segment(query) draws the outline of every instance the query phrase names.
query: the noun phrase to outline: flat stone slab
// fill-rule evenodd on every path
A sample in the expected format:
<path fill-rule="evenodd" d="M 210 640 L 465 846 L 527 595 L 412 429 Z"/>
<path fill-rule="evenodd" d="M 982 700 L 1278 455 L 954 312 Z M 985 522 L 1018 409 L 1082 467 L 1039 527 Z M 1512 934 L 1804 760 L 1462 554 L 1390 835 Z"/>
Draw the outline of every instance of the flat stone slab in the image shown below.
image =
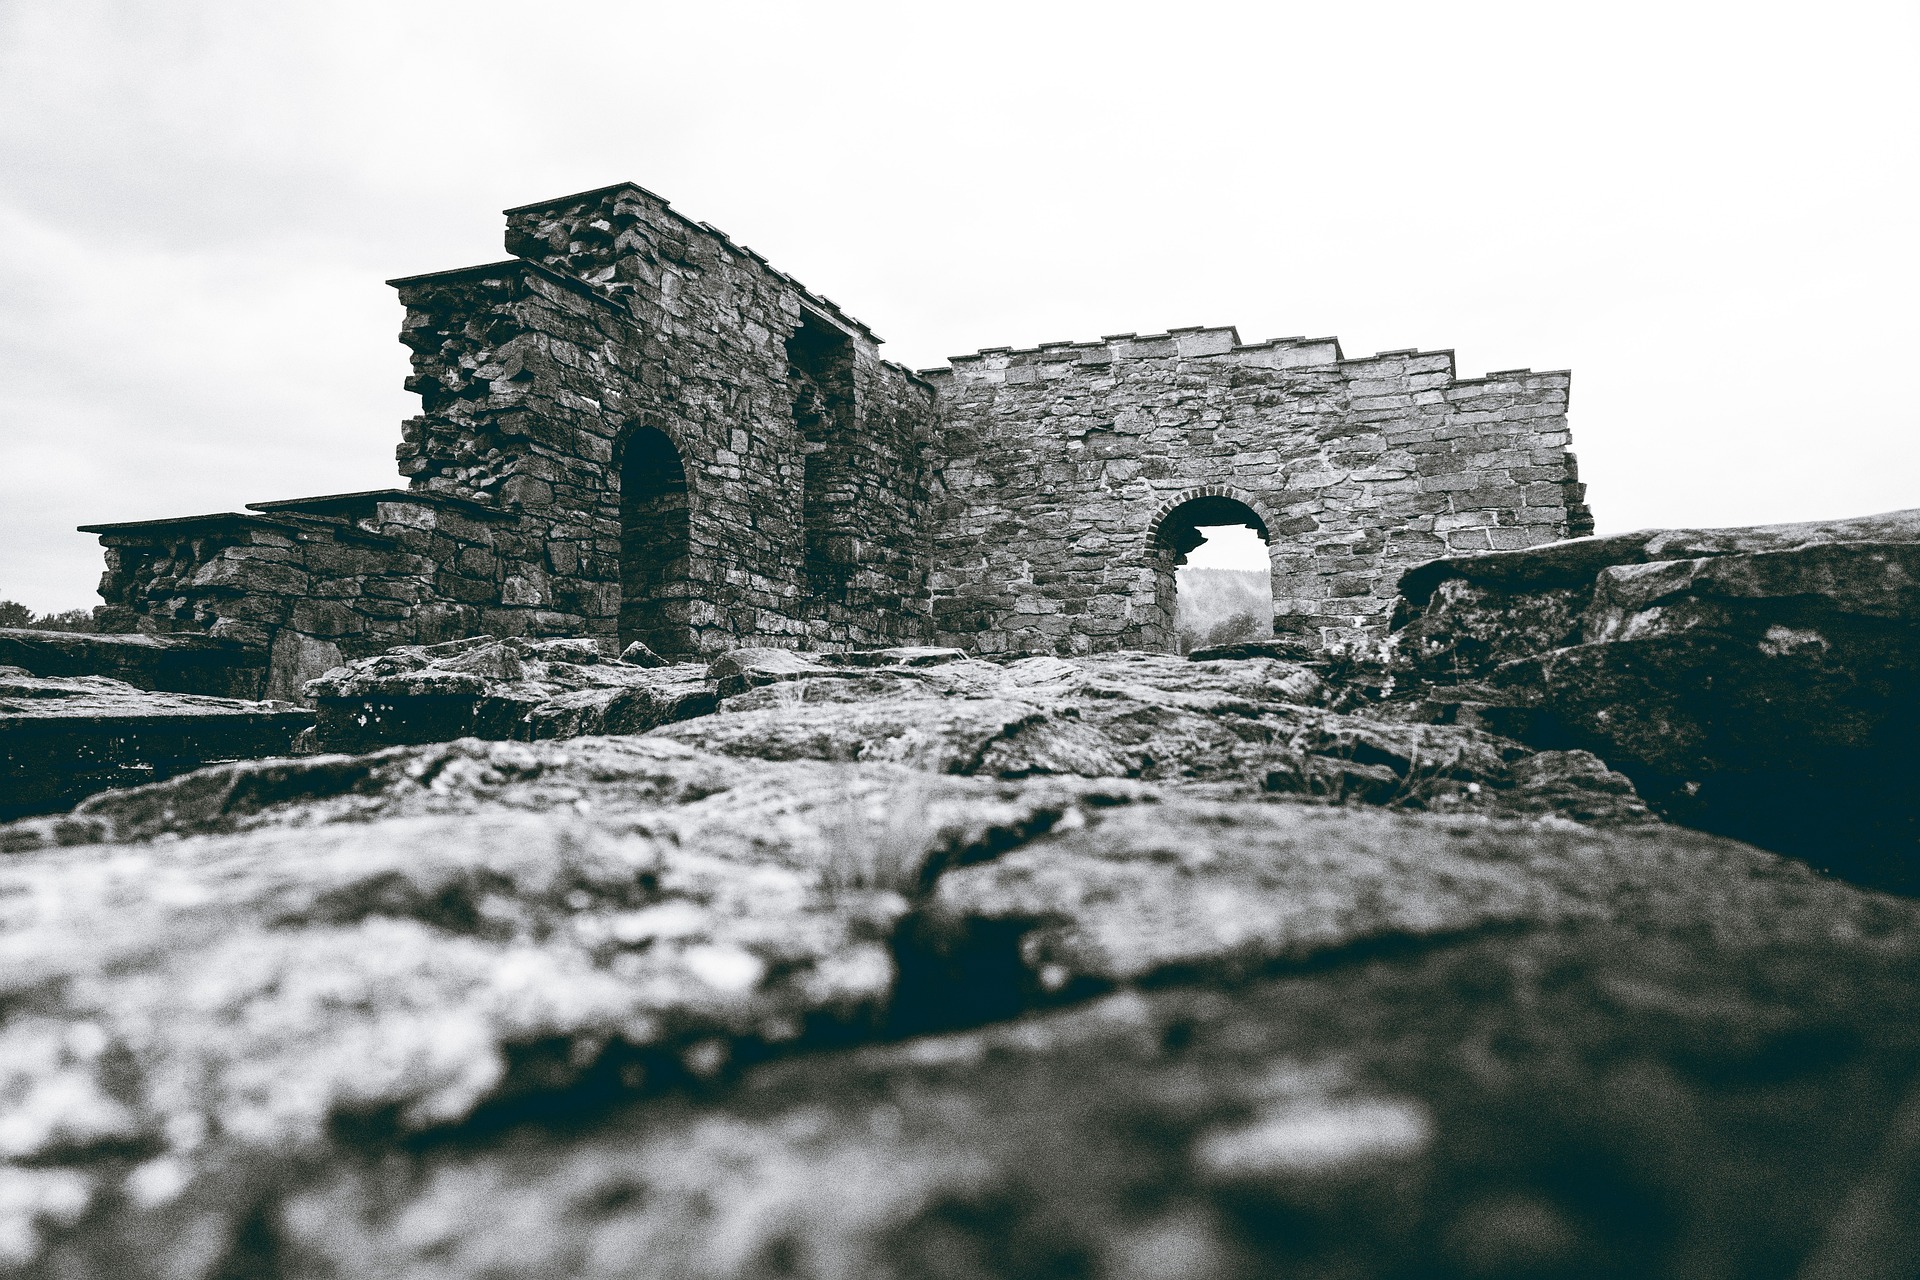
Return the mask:
<path fill-rule="evenodd" d="M 1035 657 L 1001 664 L 942 650 L 884 651 L 876 655 L 819 655 L 776 649 L 742 649 L 721 656 L 708 672 L 722 697 L 716 713 L 660 727 L 654 735 L 730 756 L 782 759 L 894 761 L 941 773 L 1008 778 L 1047 775 L 1177 782 L 1222 796 L 1515 816 L 1554 813 L 1581 822 L 1631 824 L 1652 820 L 1628 781 L 1582 750 L 1531 752 L 1520 744 L 1461 726 L 1396 723 L 1340 713 L 1328 705 L 1340 698 L 1311 664 L 1263 657 L 1197 662 L 1169 654 L 1125 652 L 1079 658 Z M 889 654 L 905 652 L 910 660 L 887 665 Z"/>
<path fill-rule="evenodd" d="M 1803 857 L 1816 866 L 1881 888 L 1920 893 L 1920 784 L 1912 763 L 1920 756 L 1920 509 L 1842 521 L 1731 529 L 1655 531 L 1433 562 L 1408 573 L 1400 586 L 1410 618 L 1397 637 L 1400 673 L 1444 719 L 1479 721 L 1537 746 L 1576 747 L 1593 752 L 1630 778 L 1655 809 L 1671 819 Z"/>
<path fill-rule="evenodd" d="M 318 745 L 327 750 L 365 751 L 388 745 L 445 741 L 463 737 L 525 741 L 600 733 L 637 733 L 712 710 L 716 702 L 703 664 L 641 665 L 606 656 L 591 639 L 536 640 L 482 636 L 429 646 L 404 646 L 333 669 L 305 687 L 316 706 Z"/>
<path fill-rule="evenodd" d="M 200 635 L 161 635 L 47 631 L 22 628 L 0 628 L 0 666 L 18 667 L 39 676 L 105 676 L 144 689 L 227 697 L 256 698 L 265 688 L 268 658 L 265 650 L 250 648 L 235 641 Z"/>
<path fill-rule="evenodd" d="M 64 810 L 94 792 L 157 781 L 216 762 L 289 754 L 296 735 L 313 723 L 313 713 L 286 703 L 251 701 L 147 690 L 103 676 L 41 677 L 16 667 L 0 667 L 0 816 L 13 817 Z"/>

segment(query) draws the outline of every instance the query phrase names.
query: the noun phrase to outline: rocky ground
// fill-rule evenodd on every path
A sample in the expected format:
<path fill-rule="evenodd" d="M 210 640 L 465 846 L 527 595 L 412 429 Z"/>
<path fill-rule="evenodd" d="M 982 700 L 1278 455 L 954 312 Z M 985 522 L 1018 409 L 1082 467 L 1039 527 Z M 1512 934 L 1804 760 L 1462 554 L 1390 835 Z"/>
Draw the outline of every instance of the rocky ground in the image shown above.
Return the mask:
<path fill-rule="evenodd" d="M 1789 858 L 1656 821 L 1629 781 L 1583 750 L 1536 749 L 1470 725 L 1417 723 L 1365 672 L 1268 656 L 1196 662 L 1152 654 L 985 663 L 951 651 L 906 649 L 831 658 L 742 650 L 712 665 L 713 710 L 626 735 L 435 743 L 224 765 L 0 829 L 0 1267 L 37 1276 L 1459 1276 L 1901 1276 L 1920 1255 L 1910 1211 L 1920 1158 L 1920 904 L 1823 877 Z"/>

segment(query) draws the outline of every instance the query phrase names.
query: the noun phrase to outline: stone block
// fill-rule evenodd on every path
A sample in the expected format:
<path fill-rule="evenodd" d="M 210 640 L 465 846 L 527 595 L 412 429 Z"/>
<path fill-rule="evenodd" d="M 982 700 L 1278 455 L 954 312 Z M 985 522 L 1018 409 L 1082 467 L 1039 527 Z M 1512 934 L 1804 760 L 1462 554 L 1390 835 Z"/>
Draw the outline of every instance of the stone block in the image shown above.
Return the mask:
<path fill-rule="evenodd" d="M 435 577 L 435 588 L 442 597 L 452 602 L 478 604 L 495 601 L 499 598 L 498 588 L 492 583 L 479 581 L 443 571 Z"/>
<path fill-rule="evenodd" d="M 350 607 L 340 601 L 317 599 L 307 599 L 294 602 L 291 615 L 291 625 L 294 630 L 312 637 L 331 638 L 358 633 L 365 629 L 365 620 Z"/>

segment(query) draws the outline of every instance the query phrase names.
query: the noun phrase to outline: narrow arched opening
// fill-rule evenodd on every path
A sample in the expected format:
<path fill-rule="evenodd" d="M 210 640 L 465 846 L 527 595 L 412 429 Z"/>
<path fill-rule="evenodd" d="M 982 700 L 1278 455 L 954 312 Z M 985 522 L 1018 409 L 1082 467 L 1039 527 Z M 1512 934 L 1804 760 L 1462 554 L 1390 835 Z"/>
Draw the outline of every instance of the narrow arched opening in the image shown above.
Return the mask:
<path fill-rule="evenodd" d="M 802 459 L 801 514 L 805 582 L 813 604 L 824 611 L 829 604 L 844 604 L 850 581 L 858 566 L 859 546 L 854 535 L 858 505 L 865 482 L 859 469 L 855 410 L 854 353 L 851 335 L 812 311 L 803 311 L 801 321 L 786 341 L 792 418 L 800 439 Z"/>
<path fill-rule="evenodd" d="M 621 600 L 618 637 L 623 647 L 637 640 L 665 657 L 692 657 L 695 651 L 691 628 L 690 553 L 690 506 L 686 473 L 678 451 L 664 432 L 651 427 L 635 429 L 625 442 L 620 461 L 621 499 Z"/>
<path fill-rule="evenodd" d="M 1272 572 L 1268 529 L 1264 517 L 1245 501 L 1218 494 L 1203 494 L 1178 503 L 1156 520 L 1152 535 L 1156 576 L 1156 607 L 1164 622 L 1162 633 L 1171 649 L 1183 654 L 1199 648 L 1271 638 L 1273 631 Z"/>

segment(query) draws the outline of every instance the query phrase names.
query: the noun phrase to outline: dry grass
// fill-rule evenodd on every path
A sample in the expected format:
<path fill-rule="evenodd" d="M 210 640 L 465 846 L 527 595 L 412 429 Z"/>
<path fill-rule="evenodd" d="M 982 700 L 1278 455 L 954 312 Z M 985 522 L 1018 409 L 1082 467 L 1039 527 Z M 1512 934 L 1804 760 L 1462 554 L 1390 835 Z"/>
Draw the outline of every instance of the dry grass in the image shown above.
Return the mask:
<path fill-rule="evenodd" d="M 1442 756 L 1424 761 L 1417 748 L 1412 751 L 1407 771 L 1395 793 L 1385 801 L 1385 807 L 1398 810 L 1444 811 L 1460 805 L 1481 792 L 1480 784 L 1461 780 L 1466 758 L 1465 753 L 1456 749 Z"/>
<path fill-rule="evenodd" d="M 939 832 L 932 818 L 933 779 L 915 774 L 895 785 L 872 788 L 858 794 L 851 781 L 820 824 L 827 857 L 821 872 L 821 886 L 827 894 L 879 891 L 915 896 L 922 890 L 928 861 L 938 844 Z"/>

